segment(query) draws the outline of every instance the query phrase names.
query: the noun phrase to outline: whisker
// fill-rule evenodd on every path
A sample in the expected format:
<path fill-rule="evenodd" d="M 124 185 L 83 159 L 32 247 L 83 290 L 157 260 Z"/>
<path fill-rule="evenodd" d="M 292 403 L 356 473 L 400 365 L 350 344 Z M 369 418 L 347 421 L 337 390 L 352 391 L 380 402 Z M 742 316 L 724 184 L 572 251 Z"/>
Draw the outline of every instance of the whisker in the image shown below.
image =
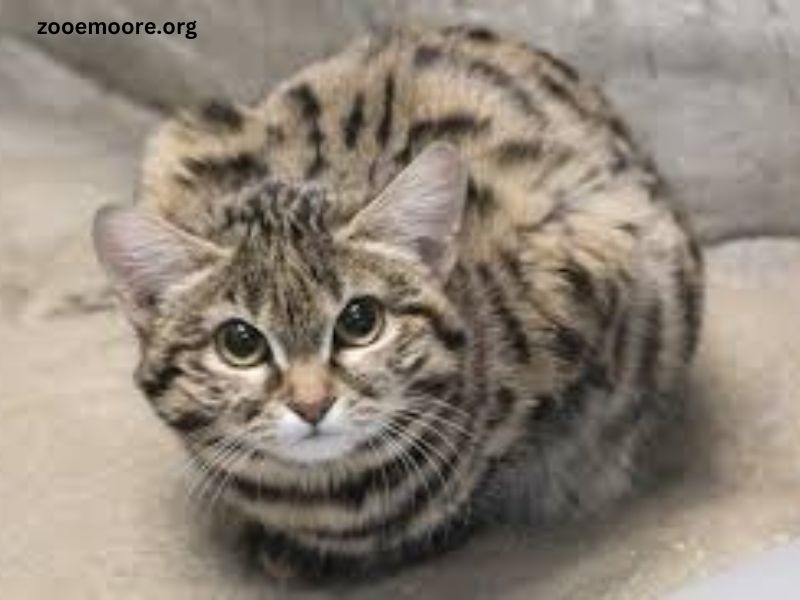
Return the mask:
<path fill-rule="evenodd" d="M 458 454 L 459 450 L 452 440 L 443 432 L 436 428 L 435 424 L 421 419 L 418 422 L 420 426 L 426 428 L 424 429 L 435 435 L 443 442 L 444 442 L 452 453 L 454 455 Z"/>
<path fill-rule="evenodd" d="M 183 473 L 188 476 L 194 476 L 194 478 L 188 482 L 187 494 L 190 499 L 195 500 L 199 498 L 198 492 L 207 483 L 207 479 L 214 476 L 210 463 L 199 459 L 195 454 L 190 454 L 187 458 L 183 468 Z M 229 442 L 226 438 L 214 443 L 210 452 L 214 460 L 225 451 Z"/>
<path fill-rule="evenodd" d="M 474 417 L 474 411 L 469 410 L 453 402 L 451 398 L 427 397 L 416 402 L 410 405 L 413 406 L 428 406 L 432 405 L 437 406 L 445 406 L 460 416 L 466 419 L 470 419 Z"/>
<path fill-rule="evenodd" d="M 380 466 L 380 472 L 382 483 L 382 492 L 378 499 L 383 506 L 390 493 L 390 488 L 386 474 L 386 462 L 380 460 L 380 456 L 376 448 L 372 443 L 372 438 L 365 440 L 370 453 L 373 456 Z"/>
<path fill-rule="evenodd" d="M 417 477 L 421 477 L 421 472 L 419 468 L 408 453 L 408 450 L 401 445 L 396 439 L 386 436 L 384 442 L 395 448 L 397 452 L 396 456 L 397 456 L 403 465 L 404 471 L 408 477 L 412 477 L 416 474 Z M 426 492 L 430 497 L 431 491 L 427 482 L 423 480 L 426 485 Z M 389 428 L 392 424 L 386 421 L 385 425 Z M 382 431 L 384 436 L 386 432 L 385 429 Z M 400 431 L 396 433 L 400 436 Z"/>
<path fill-rule="evenodd" d="M 237 466 L 251 458 L 254 453 L 251 451 L 238 449 L 238 454 L 232 458 L 227 467 L 227 473 L 225 477 L 223 477 L 220 483 L 217 487 L 217 491 L 210 501 L 210 510 L 214 510 L 219 504 L 235 475 L 234 472 Z"/>
<path fill-rule="evenodd" d="M 432 405 L 439 406 L 446 406 L 455 413 L 466 420 L 474 418 L 474 413 L 446 399 L 424 396 L 414 396 L 410 398 L 414 401 L 410 406 L 428 406 Z"/>
<path fill-rule="evenodd" d="M 239 451 L 237 446 L 234 442 L 229 441 L 226 446 L 213 455 L 212 460 L 208 463 L 204 465 L 205 469 L 204 476 L 194 493 L 197 500 L 205 507 L 211 509 L 207 503 L 208 498 L 212 497 L 215 489 L 226 476 L 228 468 Z"/>
<path fill-rule="evenodd" d="M 411 447 L 416 449 L 421 452 L 426 462 L 431 465 L 443 488 L 446 486 L 446 482 L 439 466 L 445 466 L 446 461 L 434 446 L 425 440 L 419 438 L 415 438 L 409 433 L 393 423 L 387 423 L 388 428 L 402 439 L 410 443 Z M 427 497 L 432 497 L 433 493 L 430 487 L 430 483 L 424 475 L 420 466 L 415 460 L 414 464 L 417 477 L 425 484 Z M 433 456 L 435 450 L 436 456 Z"/>
<path fill-rule="evenodd" d="M 235 471 L 241 463 L 252 457 L 252 452 L 242 448 L 240 444 L 236 443 L 233 447 L 232 451 L 227 456 L 224 463 L 219 465 L 222 476 L 218 478 L 215 492 L 211 494 L 209 502 L 209 510 L 213 511 L 216 507 L 219 501 L 224 495 L 225 490 L 236 475 Z M 241 441 L 242 434 L 241 433 L 236 441 Z"/>
<path fill-rule="evenodd" d="M 218 440 L 210 445 L 211 450 L 210 455 L 197 463 L 202 478 L 190 493 L 190 497 L 194 497 L 202 504 L 210 508 L 206 503 L 208 497 L 213 497 L 215 489 L 222 484 L 229 474 L 229 470 L 234 467 L 241 450 L 240 444 L 246 432 L 242 432 Z"/>
<path fill-rule="evenodd" d="M 441 470 L 447 465 L 447 460 L 433 444 L 422 438 L 415 438 L 410 441 L 414 445 L 421 451 L 426 461 L 432 468 L 436 477 L 439 481 L 441 490 L 446 489 L 447 483 Z M 429 498 L 434 496 L 428 483 L 426 483 Z M 420 471 L 420 478 L 422 476 Z"/>
<path fill-rule="evenodd" d="M 458 432 L 471 440 L 476 436 L 475 432 L 468 429 L 462 424 L 458 423 L 443 415 L 436 413 L 425 412 L 419 409 L 410 407 L 399 410 L 397 415 L 405 415 L 413 417 L 418 417 L 423 420 L 428 419 L 435 421 L 440 425 L 449 427 L 450 429 Z"/>

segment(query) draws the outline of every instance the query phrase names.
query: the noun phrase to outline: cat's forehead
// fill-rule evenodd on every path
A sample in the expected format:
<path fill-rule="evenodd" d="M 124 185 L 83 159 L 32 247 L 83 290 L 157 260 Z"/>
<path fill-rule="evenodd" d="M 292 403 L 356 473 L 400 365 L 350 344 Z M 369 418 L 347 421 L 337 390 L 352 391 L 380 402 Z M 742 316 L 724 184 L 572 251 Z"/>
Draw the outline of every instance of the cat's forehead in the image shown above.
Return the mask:
<path fill-rule="evenodd" d="M 244 195 L 226 211 L 225 241 L 233 247 L 233 257 L 227 267 L 227 299 L 239 305 L 258 320 L 269 325 L 272 332 L 289 349 L 295 351 L 311 351 L 320 346 L 329 319 L 328 314 L 343 292 L 340 270 L 328 221 L 329 203 L 325 191 L 318 187 L 296 186 L 270 180 Z"/>
<path fill-rule="evenodd" d="M 280 243 L 290 243 L 304 234 L 325 235 L 329 233 L 331 205 L 328 191 L 320 186 L 297 183 L 286 183 L 279 180 L 268 179 L 254 186 L 248 186 L 214 210 L 217 234 L 225 239 L 219 240 L 227 245 L 240 245 L 247 242 L 254 232 Z"/>
<path fill-rule="evenodd" d="M 326 192 L 322 188 L 288 184 L 278 181 L 270 180 L 242 192 L 232 201 L 223 207 L 217 221 L 214 241 L 232 251 L 231 271 L 246 281 L 265 285 L 283 279 L 312 279 L 332 288 L 339 287 L 334 274 L 333 239 L 328 217 L 330 205 Z"/>

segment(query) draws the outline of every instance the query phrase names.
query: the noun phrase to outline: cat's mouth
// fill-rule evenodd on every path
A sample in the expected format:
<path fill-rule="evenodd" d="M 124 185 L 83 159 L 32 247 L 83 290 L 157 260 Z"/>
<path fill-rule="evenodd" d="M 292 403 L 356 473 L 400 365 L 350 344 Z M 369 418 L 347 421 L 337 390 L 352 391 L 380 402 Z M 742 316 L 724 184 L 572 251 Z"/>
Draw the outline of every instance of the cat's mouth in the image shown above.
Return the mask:
<path fill-rule="evenodd" d="M 327 433 L 323 431 L 315 430 L 287 444 L 281 444 L 277 449 L 279 454 L 284 458 L 304 463 L 321 462 L 338 459 L 342 457 L 356 446 L 351 436 L 338 433 Z"/>
<path fill-rule="evenodd" d="M 338 403 L 318 422 L 313 424 L 301 419 L 290 411 L 284 411 L 276 423 L 275 432 L 271 439 L 270 450 L 281 459 L 302 463 L 317 463 L 341 459 L 356 449 L 368 434 L 368 428 L 354 426 L 343 407 Z"/>
<path fill-rule="evenodd" d="M 353 436 L 337 431 L 329 431 L 314 427 L 292 440 L 287 440 L 276 445 L 273 450 L 282 458 L 304 463 L 321 462 L 338 459 L 350 452 L 357 444 Z"/>
<path fill-rule="evenodd" d="M 337 432 L 324 431 L 317 426 L 313 426 L 312 429 L 305 434 L 300 437 L 295 443 L 302 443 L 308 441 L 319 440 L 323 438 L 329 438 L 343 435 Z"/>

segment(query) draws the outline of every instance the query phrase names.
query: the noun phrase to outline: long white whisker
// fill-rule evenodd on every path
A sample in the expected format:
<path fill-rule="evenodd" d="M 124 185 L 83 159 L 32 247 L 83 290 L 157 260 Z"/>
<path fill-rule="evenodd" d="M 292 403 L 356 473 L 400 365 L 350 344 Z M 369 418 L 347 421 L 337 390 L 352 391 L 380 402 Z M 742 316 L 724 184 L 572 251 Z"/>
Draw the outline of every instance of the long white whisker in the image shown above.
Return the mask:
<path fill-rule="evenodd" d="M 459 452 L 457 446 L 455 446 L 453 441 L 444 432 L 437 429 L 435 424 L 421 418 L 417 421 L 415 423 L 431 433 L 437 436 L 442 442 L 446 444 L 449 450 L 455 455 Z"/>
<path fill-rule="evenodd" d="M 188 495 L 191 500 L 201 500 L 206 487 L 218 474 L 213 468 L 226 454 L 230 449 L 235 440 L 224 438 L 213 442 L 209 447 L 209 459 L 195 460 L 194 455 L 187 460 L 187 470 L 198 476 L 196 481 L 191 483 L 188 490 Z"/>
<path fill-rule="evenodd" d="M 456 413 L 457 415 L 466 420 L 474 419 L 474 414 L 468 410 L 449 401 L 441 398 L 425 396 L 416 396 L 409 398 L 412 402 L 411 406 L 429 406 L 433 405 L 440 406 L 445 406 Z"/>
<path fill-rule="evenodd" d="M 408 454 L 408 450 L 402 446 L 399 442 L 391 437 L 390 433 L 395 433 L 402 436 L 402 432 L 398 429 L 394 430 L 390 428 L 394 425 L 387 420 L 383 425 L 381 432 L 383 442 L 388 444 L 397 451 L 395 455 L 399 458 L 406 474 L 410 477 L 416 476 L 421 478 L 421 472 L 418 466 L 411 458 Z M 429 496 L 431 494 L 430 489 L 426 481 L 422 480 L 426 485 L 426 490 Z"/>
<path fill-rule="evenodd" d="M 441 460 L 441 456 L 437 457 L 432 455 L 434 448 L 425 440 L 419 438 L 415 438 L 408 432 L 394 423 L 388 421 L 385 425 L 387 430 L 393 433 L 409 443 L 411 448 L 415 448 L 420 451 L 425 459 L 433 468 L 443 487 L 445 486 L 445 481 L 439 466 Z M 413 462 L 417 476 L 425 485 L 426 489 L 426 493 L 429 498 L 433 496 L 430 483 L 424 475 L 420 465 L 415 461 Z"/>
<path fill-rule="evenodd" d="M 214 490 L 219 488 L 230 475 L 230 470 L 238 464 L 238 459 L 241 453 L 240 443 L 247 432 L 243 432 L 219 440 L 211 444 L 212 451 L 211 455 L 199 464 L 203 477 L 193 492 L 201 503 L 206 503 L 207 498 L 216 496 Z M 209 510 L 213 507 L 213 503 L 206 505 Z"/>
<path fill-rule="evenodd" d="M 229 459 L 223 469 L 223 475 L 219 480 L 215 493 L 210 497 L 209 504 L 209 511 L 213 512 L 231 482 L 235 476 L 235 469 L 242 463 L 249 459 L 252 455 L 251 451 L 244 450 L 239 446 L 235 446 Z"/>
<path fill-rule="evenodd" d="M 390 489 L 386 474 L 386 463 L 382 460 L 377 448 L 373 444 L 373 438 L 365 440 L 370 454 L 375 458 L 379 465 L 383 490 L 380 496 L 380 504 L 385 505 L 386 500 L 389 496 Z M 378 440 L 381 440 L 384 434 L 382 432 L 378 434 Z"/>
<path fill-rule="evenodd" d="M 449 428 L 458 432 L 469 439 L 473 439 L 475 437 L 475 433 L 466 428 L 463 424 L 457 423 L 450 418 L 437 413 L 427 412 L 415 407 L 406 407 L 397 412 L 401 414 L 434 420 L 440 425 L 449 427 Z"/>

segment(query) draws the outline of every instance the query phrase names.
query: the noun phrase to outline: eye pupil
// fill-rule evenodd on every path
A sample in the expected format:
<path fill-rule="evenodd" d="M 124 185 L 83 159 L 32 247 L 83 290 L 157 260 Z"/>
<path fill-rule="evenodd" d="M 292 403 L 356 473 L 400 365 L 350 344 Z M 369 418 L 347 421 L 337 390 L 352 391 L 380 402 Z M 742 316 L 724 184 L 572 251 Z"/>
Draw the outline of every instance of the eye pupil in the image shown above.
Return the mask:
<path fill-rule="evenodd" d="M 234 319 L 221 324 L 217 334 L 217 345 L 218 351 L 224 360 L 235 366 L 251 366 L 263 361 L 266 357 L 268 348 L 264 336 L 254 327 L 239 319 Z"/>
<path fill-rule="evenodd" d="M 346 309 L 343 316 L 343 324 L 348 331 L 356 335 L 365 335 L 369 333 L 374 326 L 376 318 L 376 314 L 370 303 L 363 301 L 351 302 Z"/>
<path fill-rule="evenodd" d="M 260 335 L 251 328 L 243 323 L 237 322 L 226 329 L 224 339 L 228 350 L 233 354 L 240 357 L 244 357 L 249 355 L 258 349 Z"/>
<path fill-rule="evenodd" d="M 376 299 L 368 297 L 353 299 L 344 309 L 339 317 L 336 328 L 337 339 L 347 345 L 365 345 L 373 341 L 380 332 L 383 323 L 382 308 Z"/>

